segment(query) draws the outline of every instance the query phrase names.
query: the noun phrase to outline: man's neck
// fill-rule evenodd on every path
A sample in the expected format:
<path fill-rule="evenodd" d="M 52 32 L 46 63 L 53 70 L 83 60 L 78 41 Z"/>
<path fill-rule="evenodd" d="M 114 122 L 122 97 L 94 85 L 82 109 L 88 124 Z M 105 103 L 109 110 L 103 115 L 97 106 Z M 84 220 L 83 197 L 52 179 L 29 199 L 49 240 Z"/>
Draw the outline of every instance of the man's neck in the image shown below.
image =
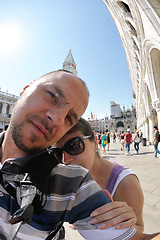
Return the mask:
<path fill-rule="evenodd" d="M 0 160 L 2 165 L 6 159 L 13 158 L 17 158 L 26 156 L 26 153 L 22 152 L 15 144 L 13 140 L 9 131 L 6 131 L 3 142 L 2 143 L 0 150 Z"/>

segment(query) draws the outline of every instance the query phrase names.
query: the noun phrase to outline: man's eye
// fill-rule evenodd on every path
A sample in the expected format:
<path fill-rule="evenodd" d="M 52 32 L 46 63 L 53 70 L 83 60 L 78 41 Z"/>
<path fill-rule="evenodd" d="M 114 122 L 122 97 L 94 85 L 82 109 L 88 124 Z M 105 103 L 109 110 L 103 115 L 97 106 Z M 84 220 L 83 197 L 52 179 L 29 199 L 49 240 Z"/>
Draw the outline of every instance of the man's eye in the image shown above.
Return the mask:
<path fill-rule="evenodd" d="M 73 123 L 71 117 L 67 116 L 66 117 L 66 118 L 69 123 L 71 127 Z"/>
<path fill-rule="evenodd" d="M 51 93 L 53 92 L 47 91 L 52 99 L 55 101 L 53 102 L 57 102 L 57 98 L 56 98 L 55 94 Z"/>

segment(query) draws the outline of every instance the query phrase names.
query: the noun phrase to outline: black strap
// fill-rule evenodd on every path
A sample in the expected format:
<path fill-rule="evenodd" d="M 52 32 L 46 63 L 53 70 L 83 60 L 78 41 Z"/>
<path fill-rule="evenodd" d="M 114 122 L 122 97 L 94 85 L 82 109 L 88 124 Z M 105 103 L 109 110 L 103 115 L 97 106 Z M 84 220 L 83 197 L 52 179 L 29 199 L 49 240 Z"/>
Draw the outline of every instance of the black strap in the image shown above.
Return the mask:
<path fill-rule="evenodd" d="M 55 237 L 58 232 L 61 228 L 63 224 L 63 222 L 59 222 L 61 223 L 58 225 L 56 229 L 49 233 L 49 234 L 45 240 L 52 240 L 53 238 L 54 237 Z"/>
<path fill-rule="evenodd" d="M 21 180 L 20 185 L 21 186 L 17 187 L 17 200 L 20 205 L 20 209 L 19 209 L 14 213 L 9 222 L 12 224 L 11 229 L 11 230 L 7 239 L 8 240 L 14 240 L 20 228 L 23 223 L 26 223 L 32 220 L 32 216 L 33 214 L 34 208 L 32 205 L 32 203 L 36 195 L 36 188 L 32 182 L 28 181 L 27 177 L 28 175 L 29 174 L 26 174 L 22 182 Z"/>

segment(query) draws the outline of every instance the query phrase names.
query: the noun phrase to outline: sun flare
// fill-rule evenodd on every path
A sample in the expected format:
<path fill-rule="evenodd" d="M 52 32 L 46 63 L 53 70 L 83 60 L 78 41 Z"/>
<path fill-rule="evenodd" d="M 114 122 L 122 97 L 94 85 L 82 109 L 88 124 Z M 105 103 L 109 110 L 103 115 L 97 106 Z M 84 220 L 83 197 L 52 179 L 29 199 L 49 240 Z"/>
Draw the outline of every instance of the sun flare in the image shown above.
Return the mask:
<path fill-rule="evenodd" d="M 21 31 L 18 25 L 14 24 L 0 24 L 0 52 L 3 53 L 9 53 L 16 50 L 20 45 L 22 41 Z"/>

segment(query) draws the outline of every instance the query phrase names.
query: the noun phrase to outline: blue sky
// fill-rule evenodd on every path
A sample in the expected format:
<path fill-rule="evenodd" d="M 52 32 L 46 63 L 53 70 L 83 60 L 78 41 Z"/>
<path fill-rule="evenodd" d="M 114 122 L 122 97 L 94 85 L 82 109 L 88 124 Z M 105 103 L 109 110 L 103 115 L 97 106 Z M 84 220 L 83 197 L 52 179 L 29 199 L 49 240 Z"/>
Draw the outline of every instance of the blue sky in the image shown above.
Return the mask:
<path fill-rule="evenodd" d="M 98 118 L 103 115 L 110 113 L 110 101 L 114 101 L 119 104 L 122 109 L 124 103 L 126 107 L 130 107 L 133 101 L 132 94 L 132 86 L 127 64 L 125 52 L 117 29 L 109 12 L 102 0 L 83 0 L 79 1 L 73 0 L 13 0 L 0 0 L 0 81 L 1 91 L 7 91 L 12 94 L 18 95 L 24 86 L 33 80 L 48 72 L 62 68 L 62 65 L 70 49 L 71 49 L 75 61 L 77 65 L 78 76 L 85 81 L 90 93 L 90 101 L 84 117 L 87 118 L 91 116 L 91 112 Z"/>

